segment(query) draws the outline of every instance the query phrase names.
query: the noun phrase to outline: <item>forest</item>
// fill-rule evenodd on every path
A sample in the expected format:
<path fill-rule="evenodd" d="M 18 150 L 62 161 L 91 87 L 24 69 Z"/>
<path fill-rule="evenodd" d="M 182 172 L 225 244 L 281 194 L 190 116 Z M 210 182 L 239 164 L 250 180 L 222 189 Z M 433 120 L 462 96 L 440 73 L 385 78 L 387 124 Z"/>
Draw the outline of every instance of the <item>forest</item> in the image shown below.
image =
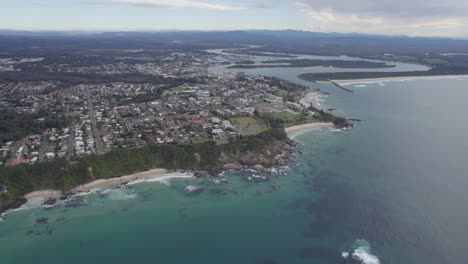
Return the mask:
<path fill-rule="evenodd" d="M 6 143 L 4 142 L 19 140 L 27 135 L 36 134 L 41 134 L 44 129 L 53 128 L 62 128 L 68 125 L 69 121 L 65 117 L 57 115 L 47 114 L 43 112 L 39 112 L 35 114 L 23 113 L 18 113 L 14 111 L 4 110 L 0 110 L 0 142 Z"/>

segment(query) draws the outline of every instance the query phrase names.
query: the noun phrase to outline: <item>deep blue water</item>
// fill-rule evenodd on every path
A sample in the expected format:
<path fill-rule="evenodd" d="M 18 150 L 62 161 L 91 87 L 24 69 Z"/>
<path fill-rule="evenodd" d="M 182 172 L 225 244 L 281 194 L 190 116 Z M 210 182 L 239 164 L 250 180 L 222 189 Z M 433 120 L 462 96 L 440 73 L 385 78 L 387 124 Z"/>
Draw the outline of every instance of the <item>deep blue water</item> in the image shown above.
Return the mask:
<path fill-rule="evenodd" d="M 298 157 L 299 165 L 273 180 L 282 187 L 280 191 L 274 191 L 270 183 L 254 184 L 245 180 L 245 175 L 229 175 L 227 185 L 212 185 L 202 180 L 177 180 L 168 185 L 156 183 L 141 184 L 127 190 L 114 190 L 112 195 L 86 197 L 87 206 L 76 208 L 59 207 L 51 210 L 37 209 L 11 214 L 0 225 L 0 262 L 5 263 L 236 263 L 272 264 L 315 263 L 363 263 L 342 257 L 343 252 L 362 253 L 368 263 L 415 264 L 468 263 L 468 191 L 468 161 L 467 118 L 468 78 L 424 80 L 396 82 L 368 83 L 363 86 L 349 85 L 356 93 L 348 93 L 328 84 L 311 84 L 332 93 L 325 101 L 328 106 L 337 107 L 339 114 L 365 120 L 355 128 L 345 132 L 322 131 L 303 135 L 297 138 L 303 145 L 303 154 Z M 206 190 L 200 196 L 188 196 L 183 193 L 184 185 L 194 182 L 206 186 Z M 47 217 L 50 221 L 43 226 L 34 221 L 40 217 Z"/>

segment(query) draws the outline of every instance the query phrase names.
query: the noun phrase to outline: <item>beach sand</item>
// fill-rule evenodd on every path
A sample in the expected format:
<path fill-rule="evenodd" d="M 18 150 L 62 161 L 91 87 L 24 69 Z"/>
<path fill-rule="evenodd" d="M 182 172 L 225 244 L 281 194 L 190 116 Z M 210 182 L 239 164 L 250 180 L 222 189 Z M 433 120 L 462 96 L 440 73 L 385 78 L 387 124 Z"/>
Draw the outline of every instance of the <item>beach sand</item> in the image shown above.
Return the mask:
<path fill-rule="evenodd" d="M 72 193 L 78 193 L 89 192 L 95 189 L 99 189 L 132 182 L 137 181 L 152 180 L 150 179 L 162 178 L 166 176 L 172 172 L 165 169 L 154 169 L 150 170 L 116 178 L 102 179 L 91 182 L 77 187 L 71 190 Z M 54 190 L 41 190 L 26 194 L 24 197 L 29 201 L 40 199 L 45 200 L 49 199 L 58 198 L 63 195 L 62 191 Z"/>
<path fill-rule="evenodd" d="M 154 169 L 147 171 L 141 172 L 130 175 L 117 178 L 113 178 L 97 180 L 77 187 L 71 190 L 73 193 L 82 192 L 90 192 L 91 190 L 98 189 L 115 185 L 125 184 L 131 182 L 139 180 L 147 180 L 165 176 L 167 174 L 171 172 L 165 169 Z"/>
<path fill-rule="evenodd" d="M 316 91 L 313 91 L 308 93 L 301 99 L 300 100 L 300 104 L 305 107 L 310 107 L 311 105 L 315 105 L 318 103 L 316 102 L 317 98 L 316 98 L 319 94 L 320 96 L 320 93 Z"/>
<path fill-rule="evenodd" d="M 42 190 L 33 192 L 27 194 L 24 196 L 27 200 L 31 201 L 31 200 L 40 198 L 43 199 L 48 199 L 59 198 L 62 194 L 62 192 L 61 191 L 53 190 Z"/>
<path fill-rule="evenodd" d="M 289 138 L 293 139 L 297 136 L 305 133 L 314 131 L 327 128 L 333 128 L 335 127 L 333 123 L 326 123 L 320 122 L 322 123 L 312 123 L 300 125 L 295 126 L 286 128 L 285 130 Z"/>
<path fill-rule="evenodd" d="M 363 84 L 366 83 L 375 83 L 389 81 L 398 81 L 419 80 L 424 80 L 445 79 L 467 78 L 468 78 L 468 75 L 436 75 L 432 76 L 412 76 L 390 77 L 375 78 L 355 79 L 331 80 L 341 85 Z"/>

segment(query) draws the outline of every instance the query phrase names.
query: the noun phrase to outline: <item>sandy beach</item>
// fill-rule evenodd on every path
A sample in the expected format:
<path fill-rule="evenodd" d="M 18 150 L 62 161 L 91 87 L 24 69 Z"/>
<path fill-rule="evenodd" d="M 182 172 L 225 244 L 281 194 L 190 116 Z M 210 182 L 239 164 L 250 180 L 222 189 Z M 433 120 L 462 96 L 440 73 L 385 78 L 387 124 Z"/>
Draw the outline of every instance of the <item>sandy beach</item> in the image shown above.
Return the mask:
<path fill-rule="evenodd" d="M 433 76 L 413 76 L 391 77 L 376 78 L 356 79 L 333 80 L 331 80 L 341 85 L 363 84 L 368 83 L 372 83 L 390 81 L 399 81 L 420 80 L 425 80 L 446 79 L 467 78 L 468 78 L 468 75 L 437 75 Z"/>
<path fill-rule="evenodd" d="M 313 104 L 316 104 L 316 98 L 319 94 L 320 93 L 316 91 L 312 91 L 312 92 L 307 93 L 304 97 L 300 99 L 300 104 L 305 107 L 309 107 Z"/>
<path fill-rule="evenodd" d="M 97 180 L 77 187 L 71 190 L 75 193 L 80 192 L 89 192 L 94 189 L 98 189 L 115 185 L 124 184 L 135 181 L 140 180 L 145 180 L 152 179 L 165 176 L 167 174 L 171 172 L 165 169 L 154 169 L 152 170 L 146 171 L 130 175 L 117 178 L 113 178 Z"/>
<path fill-rule="evenodd" d="M 99 189 L 103 188 L 136 181 L 141 181 L 154 179 L 159 178 L 163 178 L 171 172 L 165 169 L 154 169 L 152 170 L 146 171 L 133 174 L 116 178 L 102 179 L 91 182 L 77 187 L 71 190 L 72 193 L 76 193 L 89 192 L 95 189 Z M 25 198 L 29 201 L 36 199 L 41 199 L 45 200 L 54 198 L 58 198 L 63 195 L 62 191 L 54 190 L 40 190 L 25 195 Z"/>
<path fill-rule="evenodd" d="M 288 135 L 288 137 L 292 139 L 293 138 L 299 135 L 309 132 L 327 128 L 334 128 L 334 124 L 332 123 L 325 123 L 321 122 L 323 123 L 314 123 L 299 125 L 291 127 L 286 128 L 285 130 Z"/>
<path fill-rule="evenodd" d="M 44 199 L 59 198 L 62 194 L 62 192 L 61 191 L 53 190 L 42 190 L 33 192 L 30 193 L 25 195 L 25 198 L 28 200 L 38 199 L 39 198 Z"/>

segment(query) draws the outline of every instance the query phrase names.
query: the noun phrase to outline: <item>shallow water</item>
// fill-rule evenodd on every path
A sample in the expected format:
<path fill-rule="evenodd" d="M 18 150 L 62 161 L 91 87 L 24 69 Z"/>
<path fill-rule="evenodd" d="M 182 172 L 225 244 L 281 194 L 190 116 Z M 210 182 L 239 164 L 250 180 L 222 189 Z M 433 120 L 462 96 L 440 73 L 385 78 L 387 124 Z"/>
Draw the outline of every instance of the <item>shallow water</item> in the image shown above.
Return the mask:
<path fill-rule="evenodd" d="M 247 72 L 251 74 L 273 76 L 280 78 L 292 78 L 297 79 L 296 76 L 306 73 L 318 73 L 341 72 L 395 72 L 418 71 L 426 71 L 431 68 L 424 65 L 398 62 L 386 62 L 389 65 L 393 65 L 396 67 L 384 68 L 350 68 L 328 67 L 319 66 L 313 67 L 300 67 L 268 68 L 242 69 L 228 69 L 226 65 L 221 65 L 210 68 L 210 72 L 217 73 L 223 73 L 228 71 L 233 72 Z M 330 60 L 353 61 L 385 62 L 383 61 L 364 59 L 355 57 L 343 56 L 322 56 L 298 54 L 287 54 L 297 56 L 293 58 L 281 58 L 265 56 L 253 56 L 237 54 L 224 53 L 222 48 L 216 50 L 208 50 L 206 51 L 217 55 L 221 61 L 225 60 L 224 57 L 230 58 L 235 57 L 245 61 L 252 61 L 255 63 L 249 65 L 267 65 L 270 63 L 262 63 L 263 61 L 283 59 L 292 60 L 302 59 L 319 60 Z M 228 59 L 226 60 L 232 62 Z"/>

